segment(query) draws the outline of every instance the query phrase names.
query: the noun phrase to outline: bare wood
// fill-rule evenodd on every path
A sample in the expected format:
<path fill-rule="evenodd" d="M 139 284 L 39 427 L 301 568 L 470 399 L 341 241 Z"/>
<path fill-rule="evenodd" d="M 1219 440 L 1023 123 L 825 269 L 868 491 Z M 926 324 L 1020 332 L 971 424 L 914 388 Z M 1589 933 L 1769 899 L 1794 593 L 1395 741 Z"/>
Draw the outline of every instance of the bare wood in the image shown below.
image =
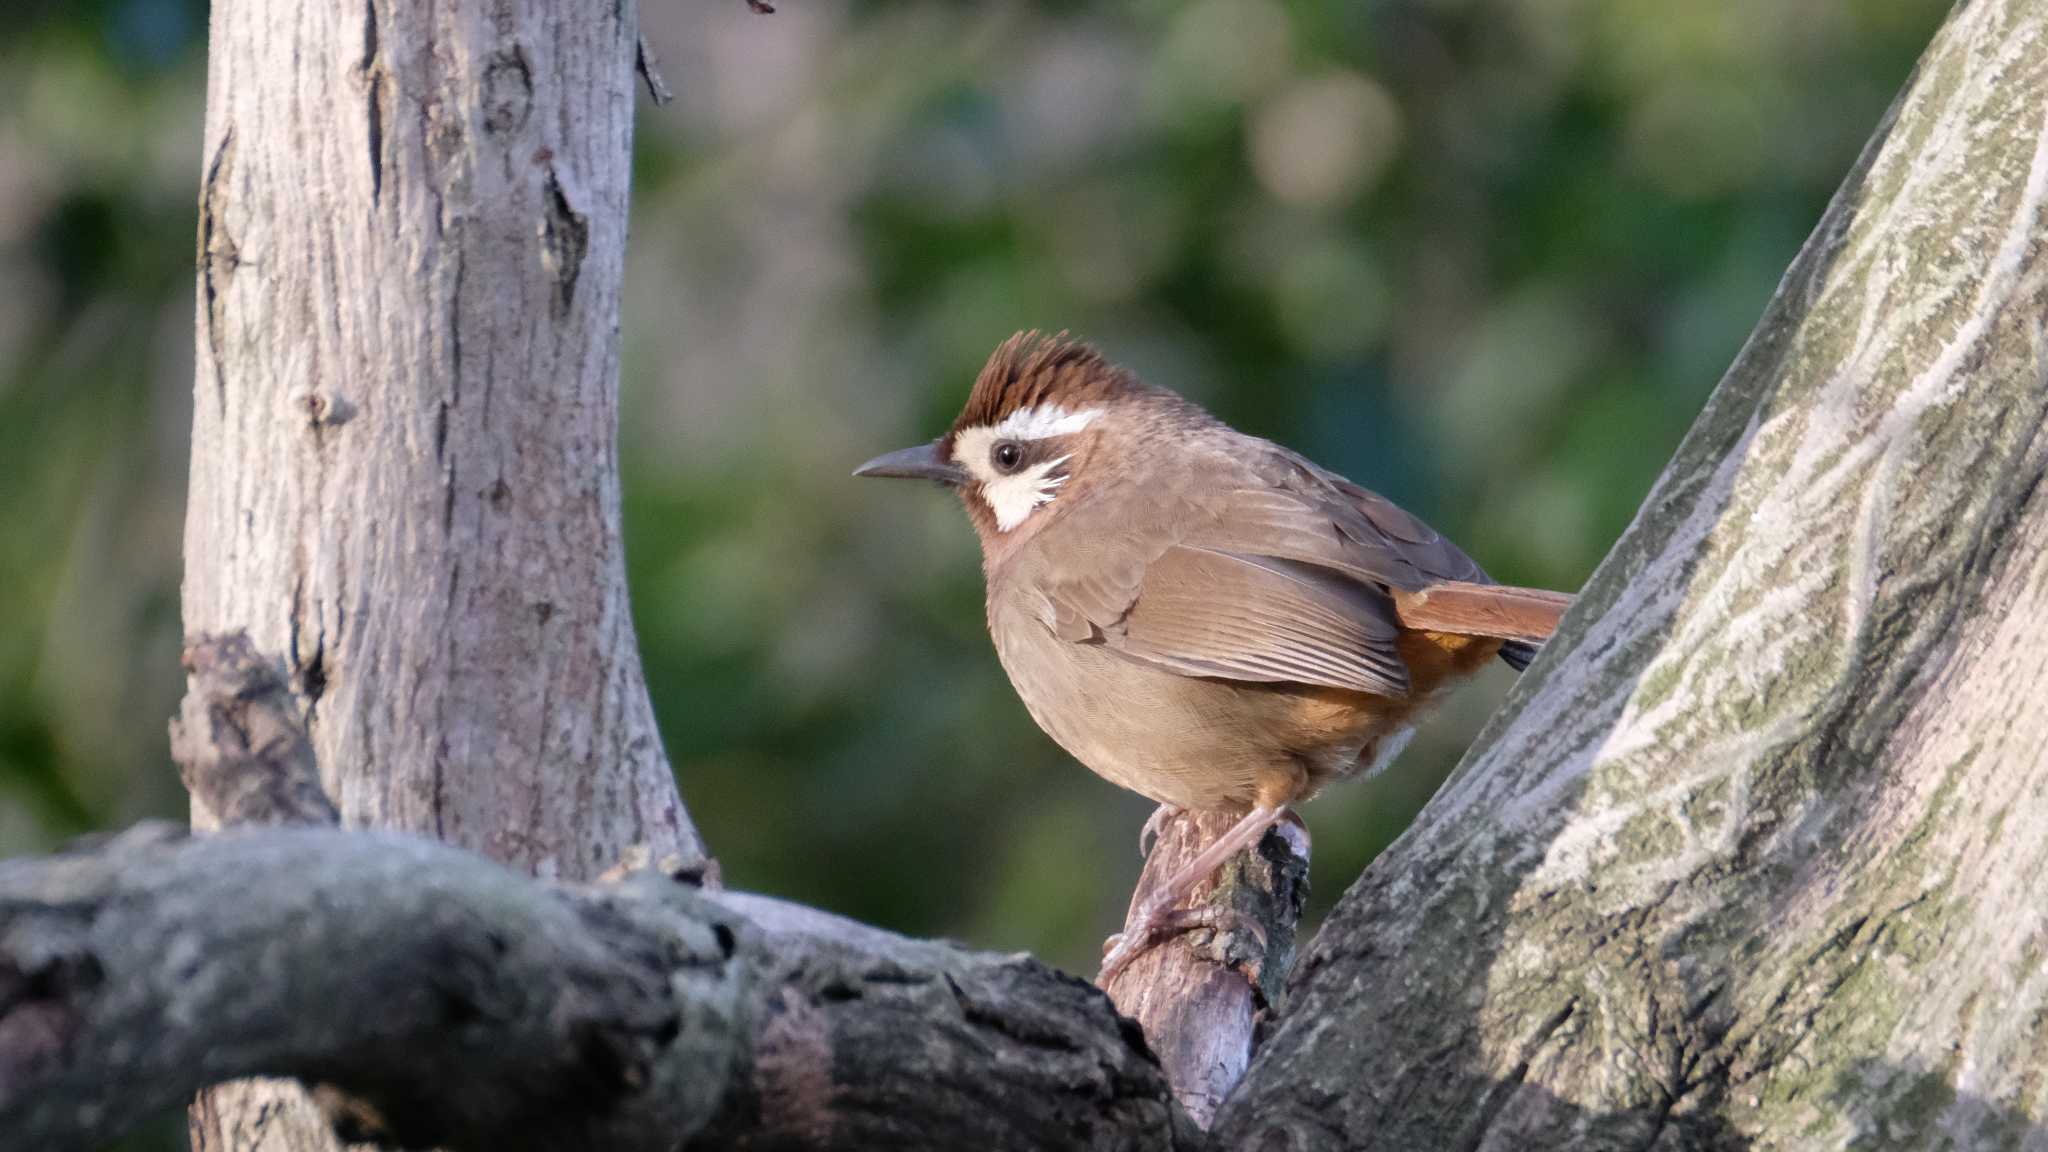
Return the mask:
<path fill-rule="evenodd" d="M 2048 340 L 2048 9 L 2033 0 L 1975 0 L 1957 7 L 1649 500 L 1504 713 L 1407 834 L 1353 887 L 1307 953 L 1284 1020 L 1216 1125 L 1224 1146 L 1281 1149 L 2039 1148 L 2048 1072 L 2048 982 L 2038 961 L 2048 922 L 2037 879 L 2048 870 L 2048 665 L 2040 654 L 2048 623 Z"/>
<path fill-rule="evenodd" d="M 1138 1032 L 1094 988 L 1030 961 L 911 941 L 807 909 L 741 893 L 700 893 L 682 860 L 590 887 L 536 883 L 461 851 L 393 833 L 231 829 L 201 841 L 155 826 L 53 859 L 0 862 L 0 1147 L 93 1148 L 169 1103 L 219 1079 L 263 1073 L 301 1077 L 311 1093 L 262 1081 L 265 1097 L 314 1111 L 303 1133 L 262 1123 L 234 1131 L 268 1142 L 312 1139 L 312 1122 L 392 1146 L 490 1150 L 857 1147 L 1191 1149 L 1200 1142 Z M 240 636 L 196 641 L 187 656 L 193 677 L 177 739 L 194 796 L 222 811 L 263 811 L 283 823 L 331 824 L 331 806 L 303 803 L 312 774 L 299 717 L 269 663 Z"/>
<path fill-rule="evenodd" d="M 1119 1011 L 1137 1021 L 1160 1060 L 1177 1099 L 1195 1123 L 1205 1129 L 1250 1062 L 1257 1025 L 1277 1003 L 1294 958 L 1296 929 L 1307 891 L 1309 842 L 1305 827 L 1290 817 L 1269 830 L 1255 853 L 1241 853 L 1200 886 L 1183 906 L 1190 929 L 1141 955 L 1105 986 Z M 1165 821 L 1134 891 L 1129 909 L 1133 916 L 1149 896 L 1236 823 L 1237 813 L 1184 811 Z"/>
<path fill-rule="evenodd" d="M 459 851 L 385 832 L 233 830 L 209 838 L 122 838 L 95 852 L 0 866 L 0 1068 L 0 1145 L 44 1149 L 90 1148 L 217 1079 L 257 1073 L 296 1075 L 360 1092 L 394 1143 L 420 1148 L 459 1138 L 465 1147 L 590 1147 L 612 1106 L 657 1080 L 666 1091 L 636 1105 L 704 1115 L 716 1104 L 716 1083 L 673 1081 L 655 1062 L 684 1026 L 668 981 L 688 984 L 700 1015 L 683 1047 L 716 1039 L 735 1008 L 713 929 L 619 902 L 586 905 L 544 894 L 518 875 Z M 647 942 L 655 922 L 672 942 L 668 958 Z M 634 1118 L 635 1125 L 672 1126 L 672 1117 Z M 604 1147 L 659 1147 L 646 1141 Z"/>
<path fill-rule="evenodd" d="M 259 654 L 243 631 L 225 635 L 190 638 L 182 658 L 189 686 L 170 728 L 171 749 L 196 812 L 210 813 L 221 829 L 265 825 L 334 827 L 341 816 L 323 790 L 303 711 L 286 681 L 280 661 Z M 221 1086 L 198 1096 L 191 1107 L 188 1128 L 193 1150 L 314 1150 L 332 1147 L 356 1101 L 318 1086 L 310 1095 L 288 1081 L 252 1081 Z M 49 983 L 50 975 L 36 973 L 33 962 L 6 961 L 23 984 Z M 126 845 L 147 845 L 162 834 L 139 830 L 125 836 Z M 26 1069 L 51 1053 L 11 1056 L 15 1068 Z M 74 1019 L 83 1009 L 65 1009 Z M 31 1127 L 38 1144 L 44 1136 Z"/>
<path fill-rule="evenodd" d="M 997 957 L 911 940 L 761 896 L 699 890 L 692 861 L 617 869 L 598 887 L 536 883 L 470 854 L 400 834 L 332 831 L 332 809 L 318 797 L 300 716 L 269 662 L 239 636 L 195 640 L 186 657 L 192 680 L 175 739 L 195 800 L 300 829 L 230 829 L 200 841 L 154 826 L 53 858 L 0 863 L 0 1147 L 90 1148 L 209 1082 L 258 1073 L 297 1076 L 309 1086 L 262 1081 L 265 1098 L 297 1118 L 288 1127 L 260 1117 L 228 1132 L 276 1147 L 330 1137 L 330 1122 L 355 1139 L 459 1149 L 840 1147 L 1190 1149 L 1201 1143 L 1140 1034 L 1094 987 L 1021 956 Z M 210 1116 L 222 1093 L 201 1095 Z"/>
<path fill-rule="evenodd" d="M 1549 639 L 1573 599 L 1570 595 L 1544 590 L 1446 581 L 1415 592 L 1396 590 L 1392 596 L 1401 626 L 1414 630 L 1537 642 Z"/>

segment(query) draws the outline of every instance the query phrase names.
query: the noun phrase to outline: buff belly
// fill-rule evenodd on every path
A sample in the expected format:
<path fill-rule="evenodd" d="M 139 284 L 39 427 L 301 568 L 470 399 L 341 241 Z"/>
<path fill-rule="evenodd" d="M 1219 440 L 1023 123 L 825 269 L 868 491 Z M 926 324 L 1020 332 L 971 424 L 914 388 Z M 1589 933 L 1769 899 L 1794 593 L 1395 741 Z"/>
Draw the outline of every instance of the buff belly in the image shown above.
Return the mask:
<path fill-rule="evenodd" d="M 1362 698 L 1343 704 L 1315 690 L 1190 678 L 1121 657 L 1104 646 L 1063 642 L 1033 618 L 994 620 L 997 648 L 1012 683 L 1033 719 L 1068 753 L 1108 781 L 1157 801 L 1199 810 L 1239 810 L 1260 802 L 1285 803 L 1305 798 L 1324 781 L 1350 772 L 1384 728 Z"/>

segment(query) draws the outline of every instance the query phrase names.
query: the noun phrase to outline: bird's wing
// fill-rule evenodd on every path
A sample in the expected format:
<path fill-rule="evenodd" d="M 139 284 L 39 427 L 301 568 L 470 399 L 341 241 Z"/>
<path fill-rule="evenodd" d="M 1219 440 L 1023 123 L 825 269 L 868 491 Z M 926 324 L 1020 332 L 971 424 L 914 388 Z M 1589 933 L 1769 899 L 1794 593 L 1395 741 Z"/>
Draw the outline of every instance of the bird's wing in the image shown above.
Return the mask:
<path fill-rule="evenodd" d="M 1423 522 L 1382 497 L 1277 446 L 1269 446 L 1251 465 L 1263 483 L 1254 491 L 1234 496 L 1226 512 L 1209 526 L 1207 538 L 1232 548 L 1264 540 L 1261 551 L 1334 569 L 1385 590 L 1393 599 L 1395 616 L 1403 628 L 1503 639 L 1502 658 L 1520 670 L 1555 629 L 1572 597 L 1558 593 L 1495 584 L 1474 560 Z"/>
<path fill-rule="evenodd" d="M 1321 468 L 1285 448 L 1262 442 L 1243 464 L 1252 482 L 1227 493 L 1205 531 L 1210 538 L 1229 538 L 1233 545 L 1258 541 L 1257 550 L 1343 571 L 1354 578 L 1394 590 L 1416 591 L 1444 581 L 1487 583 L 1489 578 L 1473 560 L 1430 527 L 1385 498 Z"/>
<path fill-rule="evenodd" d="M 1088 510 L 1057 551 L 1062 563 L 1035 580 L 1048 605 L 1047 621 L 1057 635 L 1071 642 L 1101 644 L 1120 655 L 1185 675 L 1264 683 L 1302 683 L 1399 697 L 1408 691 L 1408 672 L 1396 649 L 1399 632 L 1391 600 L 1379 583 L 1331 566 L 1324 543 L 1334 538 L 1328 519 L 1315 516 L 1312 506 L 1259 482 L 1252 474 L 1232 472 L 1215 486 L 1176 486 L 1180 496 L 1155 508 L 1132 508 L 1128 499 Z"/>
<path fill-rule="evenodd" d="M 1561 610 L 1562 597 L 1496 605 L 1495 589 L 1479 566 L 1451 543 L 1391 502 L 1274 445 L 1260 442 L 1225 483 L 1204 489 L 1187 514 L 1136 518 L 1161 527 L 1132 536 L 1093 532 L 1079 535 L 1105 542 L 1044 583 L 1053 631 L 1071 642 L 1104 644 L 1119 654 L 1187 675 L 1261 682 L 1294 682 L 1401 696 L 1408 690 L 1408 673 L 1396 646 L 1401 627 L 1496 636 L 1514 641 L 1510 662 L 1534 655 L 1530 642 L 1548 634 L 1535 617 Z"/>
<path fill-rule="evenodd" d="M 1334 572 L 1282 558 L 1234 553 L 1197 546 L 1176 545 L 1151 562 L 1127 611 L 1099 631 L 1103 642 L 1122 655 L 1186 675 L 1254 682 L 1311 684 L 1399 697 L 1408 691 L 1408 674 L 1395 646 L 1399 633 L 1388 598 Z"/>

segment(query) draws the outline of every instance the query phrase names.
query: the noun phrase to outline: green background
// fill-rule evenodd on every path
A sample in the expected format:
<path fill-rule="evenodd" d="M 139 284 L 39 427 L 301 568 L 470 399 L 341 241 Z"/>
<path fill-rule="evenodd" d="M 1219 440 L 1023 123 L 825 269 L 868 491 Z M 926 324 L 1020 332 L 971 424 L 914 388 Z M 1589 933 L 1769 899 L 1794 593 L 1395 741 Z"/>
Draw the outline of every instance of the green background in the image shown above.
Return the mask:
<path fill-rule="evenodd" d="M 1458 540 L 1500 580 L 1575 589 L 1624 527 L 1946 9 L 1934 0 L 1222 0 L 1077 3 L 787 3 L 765 18 L 738 0 L 642 1 L 676 104 L 641 103 L 624 341 L 624 466 L 630 575 L 648 679 L 686 799 L 734 886 L 770 892 L 919 935 L 940 934 L 1089 970 L 1129 891 L 1146 804 L 1091 777 L 1035 730 L 1003 681 L 983 629 L 978 556 L 961 510 L 936 488 L 850 481 L 853 464 L 942 430 L 989 349 L 1018 327 L 1072 328 L 1140 372 L 1397 499 Z M 193 252 L 204 82 L 204 5 L 185 0 L 15 1 L 0 25 L 0 855 L 43 850 L 81 831 L 183 811 L 164 731 L 177 696 L 179 554 L 192 362 Z M 1320 914 L 1429 795 L 1511 679 L 1500 668 L 1447 704 L 1387 778 L 1337 788 L 1307 808 L 1316 846 L 1312 914 Z"/>

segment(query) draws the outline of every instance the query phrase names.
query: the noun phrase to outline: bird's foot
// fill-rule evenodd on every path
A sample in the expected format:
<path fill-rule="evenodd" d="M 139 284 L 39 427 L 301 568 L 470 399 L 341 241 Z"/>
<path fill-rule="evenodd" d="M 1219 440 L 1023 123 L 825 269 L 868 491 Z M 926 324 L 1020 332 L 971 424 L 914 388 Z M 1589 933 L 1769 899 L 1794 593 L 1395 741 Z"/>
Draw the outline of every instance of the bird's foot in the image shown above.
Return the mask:
<path fill-rule="evenodd" d="M 1148 857 L 1168 824 L 1185 810 L 1179 806 L 1163 802 L 1147 819 L 1141 830 L 1139 847 L 1141 858 Z"/>
<path fill-rule="evenodd" d="M 1171 936 L 1171 909 L 1159 907 L 1155 902 L 1148 902 L 1129 918 L 1124 931 L 1108 937 L 1104 942 L 1104 958 L 1096 983 L 1104 989 L 1135 960 L 1147 950 Z"/>
<path fill-rule="evenodd" d="M 1097 981 L 1098 987 L 1105 987 L 1146 951 L 1182 934 L 1202 928 L 1228 932 L 1241 931 L 1250 933 L 1263 951 L 1266 939 L 1265 928 L 1254 919 L 1228 907 L 1213 905 L 1202 905 L 1194 908 L 1176 907 L 1155 911 L 1149 908 L 1140 911 L 1123 932 L 1108 937 L 1104 942 L 1105 959 Z"/>
<path fill-rule="evenodd" d="M 1232 827 L 1165 880 L 1134 908 L 1127 920 L 1124 932 L 1105 941 L 1106 955 L 1097 985 L 1104 986 L 1152 945 L 1187 928 L 1176 924 L 1174 909 L 1231 856 L 1252 846 L 1286 811 L 1285 805 L 1261 805 L 1249 811 Z"/>

